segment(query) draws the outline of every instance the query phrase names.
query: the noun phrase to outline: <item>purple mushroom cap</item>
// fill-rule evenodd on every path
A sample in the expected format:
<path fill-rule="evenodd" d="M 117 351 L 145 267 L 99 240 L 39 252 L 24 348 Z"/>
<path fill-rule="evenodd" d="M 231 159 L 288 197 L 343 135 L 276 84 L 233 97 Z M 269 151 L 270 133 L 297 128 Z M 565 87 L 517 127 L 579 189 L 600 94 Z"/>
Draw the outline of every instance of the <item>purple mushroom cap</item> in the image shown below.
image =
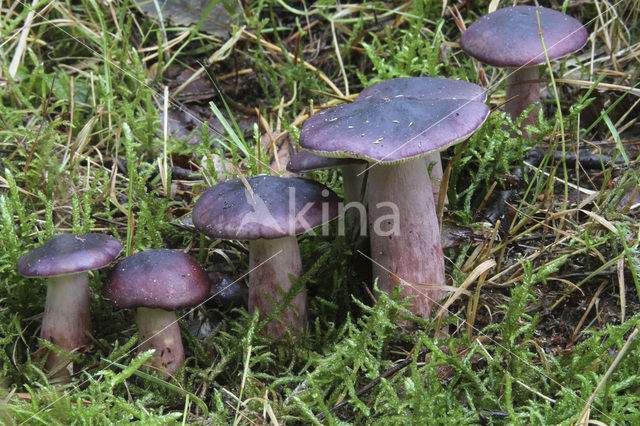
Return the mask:
<path fill-rule="evenodd" d="M 386 163 L 398 163 L 444 150 L 448 147 L 467 138 L 484 122 L 489 113 L 489 108 L 484 102 L 465 99 L 424 99 L 400 95 L 390 98 L 369 98 L 327 109 L 311 116 L 304 124 L 300 136 L 300 144 L 303 148 L 324 156 L 335 157 L 350 157 Z"/>
<path fill-rule="evenodd" d="M 588 33 L 584 26 L 574 18 L 552 9 L 523 5 L 499 9 L 475 21 L 462 35 L 460 41 L 462 49 L 475 58 L 490 65 L 502 67 L 516 67 L 538 65 L 545 63 L 545 55 L 539 32 L 537 13 L 539 13 L 543 39 L 549 59 L 553 59 L 565 56 L 582 48 L 587 43 Z"/>
<path fill-rule="evenodd" d="M 103 297 L 109 301 L 114 307 L 124 309 L 141 307 L 150 308 L 157 308 L 171 311 L 199 304 L 207 298 L 210 288 L 210 283 L 207 274 L 195 259 L 183 252 L 166 249 L 156 249 L 136 253 L 118 262 L 110 272 L 103 287 Z"/>
<path fill-rule="evenodd" d="M 283 178 L 272 176 L 257 176 L 247 179 L 250 191 L 240 179 L 231 180 L 214 186 L 205 191 L 195 204 L 193 211 L 193 223 L 199 231 L 213 238 L 253 240 L 262 238 L 271 239 L 302 233 L 337 217 L 339 197 L 327 187 L 317 182 L 301 178 Z"/>
<path fill-rule="evenodd" d="M 404 78 L 395 78 L 383 81 L 375 84 L 362 91 L 356 99 L 356 102 L 363 100 L 375 98 L 381 99 L 402 96 L 424 100 L 431 99 L 459 99 L 485 102 L 487 98 L 486 91 L 481 87 L 472 83 L 460 80 L 439 78 L 435 77 L 408 77 Z"/>
<path fill-rule="evenodd" d="M 357 164 L 367 164 L 364 161 L 350 158 L 332 158 L 320 156 L 304 150 L 294 155 L 287 164 L 286 169 L 291 172 L 298 173 L 335 168 Z"/>
<path fill-rule="evenodd" d="M 45 277 L 70 274 L 102 268 L 110 263 L 119 255 L 123 248 L 122 244 L 118 240 L 111 236 L 100 234 L 62 234 L 50 240 L 41 246 L 20 257 L 17 263 L 19 274 L 28 277 Z"/>

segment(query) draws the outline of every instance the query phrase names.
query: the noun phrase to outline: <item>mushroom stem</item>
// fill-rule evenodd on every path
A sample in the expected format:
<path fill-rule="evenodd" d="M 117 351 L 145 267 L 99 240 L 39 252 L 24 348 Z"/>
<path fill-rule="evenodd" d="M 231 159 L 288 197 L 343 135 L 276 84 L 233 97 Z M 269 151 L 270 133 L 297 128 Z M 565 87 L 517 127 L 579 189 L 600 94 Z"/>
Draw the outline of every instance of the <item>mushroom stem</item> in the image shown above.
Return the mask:
<path fill-rule="evenodd" d="M 434 204 L 437 204 L 443 176 L 443 170 L 440 153 L 438 152 L 427 155 L 426 158 L 426 163 L 428 170 L 430 169 L 429 175 L 431 180 Z M 445 195 L 445 205 L 448 204 L 448 200 Z"/>
<path fill-rule="evenodd" d="M 287 236 L 275 239 L 258 239 L 250 242 L 250 268 L 248 292 L 248 302 L 249 312 L 253 313 L 255 309 L 259 309 L 260 319 L 264 319 L 273 312 L 275 308 L 283 299 L 285 294 L 291 290 L 293 284 L 291 276 L 298 278 L 302 273 L 302 266 L 298 244 L 295 236 Z M 263 334 L 274 339 L 285 337 L 287 328 L 291 328 L 292 335 L 300 334 L 306 323 L 306 291 L 302 291 L 293 298 L 291 305 L 283 310 L 276 319 L 267 324 L 263 330 Z"/>
<path fill-rule="evenodd" d="M 362 202 L 362 186 L 364 177 L 364 173 L 366 169 L 366 164 L 355 164 L 351 165 L 344 165 L 341 169 L 343 178 L 344 198 L 344 203 L 347 204 L 351 202 Z"/>
<path fill-rule="evenodd" d="M 505 112 L 507 112 L 513 120 L 516 120 L 524 110 L 534 103 L 539 103 L 540 99 L 539 66 L 536 65 L 532 66 L 507 69 L 508 74 L 506 86 L 506 98 L 507 102 L 504 107 Z M 529 113 L 529 114 L 522 124 L 522 129 L 527 125 L 536 124 L 539 105 Z M 525 131 L 523 130 L 523 137 L 528 137 Z"/>
<path fill-rule="evenodd" d="M 351 206 L 356 206 L 362 203 L 362 189 L 366 167 L 366 163 L 362 164 L 345 165 L 341 167 L 343 180 L 344 198 L 344 205 L 346 206 L 352 203 L 356 203 Z M 359 227 L 366 224 L 366 218 L 361 217 L 363 210 L 354 207 L 350 207 L 345 213 L 346 224 L 349 229 L 357 230 L 361 228 L 354 228 L 357 223 Z"/>
<path fill-rule="evenodd" d="M 402 297 L 417 296 L 411 300 L 410 310 L 418 316 L 429 317 L 433 305 L 446 292 L 440 286 L 445 286 L 444 259 L 431 186 L 424 159 L 420 158 L 403 163 L 390 165 L 375 164 L 369 171 L 368 194 L 371 251 L 373 260 L 373 276 L 378 278 L 378 288 L 390 295 L 397 284 L 403 286 Z"/>
<path fill-rule="evenodd" d="M 84 345 L 88 342 L 87 333 L 91 328 L 88 277 L 86 272 L 69 274 L 49 277 L 45 307 L 40 337 L 53 343 L 68 352 Z M 69 376 L 68 371 L 61 367 L 69 362 L 65 357 L 52 353 L 48 356 L 46 367 L 49 371 L 60 370 L 52 376 L 58 378 Z"/>
<path fill-rule="evenodd" d="M 139 332 L 139 351 L 142 352 L 151 349 L 155 349 L 156 351 L 149 361 L 152 367 L 164 372 L 165 378 L 173 375 L 180 367 L 184 363 L 185 357 L 180 330 L 176 316 L 174 312 L 156 308 L 150 308 L 138 307 L 136 320 Z"/>

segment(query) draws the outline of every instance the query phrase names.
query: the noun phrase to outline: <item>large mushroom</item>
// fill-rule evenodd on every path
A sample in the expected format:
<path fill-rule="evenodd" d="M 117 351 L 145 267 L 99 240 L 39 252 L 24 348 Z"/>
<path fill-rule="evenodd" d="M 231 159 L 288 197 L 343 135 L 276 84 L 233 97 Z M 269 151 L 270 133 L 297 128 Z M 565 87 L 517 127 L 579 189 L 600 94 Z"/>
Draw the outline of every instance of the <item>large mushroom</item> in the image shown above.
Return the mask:
<path fill-rule="evenodd" d="M 290 291 L 295 281 L 303 272 L 296 235 L 307 232 L 337 216 L 339 199 L 335 193 L 322 184 L 302 178 L 282 178 L 271 176 L 258 176 L 242 180 L 231 180 L 211 187 L 200 196 L 193 209 L 193 223 L 199 231 L 213 238 L 249 240 L 249 291 L 248 304 L 250 313 L 259 308 L 260 318 L 264 319 L 272 313 L 285 294 Z M 284 337 L 289 327 L 293 335 L 299 334 L 304 327 L 306 320 L 306 293 L 303 291 L 295 296 L 288 307 L 279 314 L 278 319 L 267 324 L 262 333 L 274 339 Z"/>
<path fill-rule="evenodd" d="M 209 296 L 210 284 L 207 274 L 195 259 L 182 252 L 165 249 L 155 249 L 136 253 L 118 262 L 111 270 L 103 287 L 103 297 L 117 309 L 128 309 L 137 308 L 136 321 L 139 332 L 139 350 L 156 349 L 150 360 L 150 365 L 160 371 L 167 377 L 172 375 L 184 364 L 185 357 L 178 321 L 174 311 L 188 307 L 196 306 Z"/>
<path fill-rule="evenodd" d="M 521 5 L 499 9 L 482 17 L 472 24 L 462 35 L 460 42 L 462 49 L 473 57 L 487 64 L 499 67 L 507 67 L 506 99 L 505 110 L 515 121 L 526 108 L 540 100 L 539 65 L 546 63 L 545 50 L 549 60 L 560 58 L 579 50 L 587 43 L 588 32 L 579 21 L 563 13 L 547 8 Z M 537 108 L 533 109 L 521 126 L 536 123 Z M 538 21 L 542 30 L 544 48 L 542 43 Z"/>
<path fill-rule="evenodd" d="M 459 81 L 442 79 L 443 95 L 433 98 L 413 97 L 411 93 L 387 98 L 374 97 L 324 110 L 310 117 L 303 126 L 300 136 L 300 146 L 322 156 L 362 158 L 370 162 L 367 190 L 367 201 L 369 212 L 371 251 L 374 273 L 380 289 L 390 294 L 397 285 L 403 286 L 403 297 L 413 295 L 411 310 L 417 315 L 428 317 L 435 301 L 445 293 L 444 259 L 427 165 L 422 157 L 439 152 L 471 135 L 486 119 L 490 109 L 480 100 L 472 100 L 467 96 L 455 100 L 447 95 L 446 84 L 457 89 Z M 472 91 L 479 92 L 476 85 Z"/>
<path fill-rule="evenodd" d="M 475 84 L 460 80 L 446 79 L 434 77 L 409 77 L 389 79 L 375 84 L 362 91 L 356 98 L 356 102 L 362 100 L 391 98 L 401 96 L 410 96 L 411 98 L 427 100 L 440 99 L 468 100 L 472 101 L 485 102 L 487 97 L 486 91 L 479 86 Z M 426 162 L 429 169 L 435 203 L 438 200 L 443 172 L 441 159 L 439 151 L 426 156 Z"/>
<path fill-rule="evenodd" d="M 91 329 L 89 287 L 88 286 L 88 271 L 101 268 L 109 264 L 119 255 L 123 248 L 122 244 L 116 239 L 110 236 L 101 234 L 62 234 L 24 255 L 17 262 L 18 272 L 27 277 L 48 277 L 47 295 L 41 330 L 41 337 L 55 344 L 66 351 L 70 352 L 88 343 L 88 333 Z M 49 353 L 45 368 L 53 372 L 53 376 L 63 381 L 68 377 L 68 371 L 62 367 L 67 364 L 66 358 Z"/>

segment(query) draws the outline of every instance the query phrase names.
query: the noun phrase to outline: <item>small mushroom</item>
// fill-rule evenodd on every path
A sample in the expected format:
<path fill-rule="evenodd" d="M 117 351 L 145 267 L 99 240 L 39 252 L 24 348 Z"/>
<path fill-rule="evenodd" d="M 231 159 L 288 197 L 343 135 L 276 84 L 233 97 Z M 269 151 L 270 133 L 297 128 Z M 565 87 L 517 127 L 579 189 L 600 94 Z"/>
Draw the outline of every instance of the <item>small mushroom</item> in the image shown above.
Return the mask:
<path fill-rule="evenodd" d="M 540 101 L 539 66 L 546 62 L 545 47 L 549 60 L 560 58 L 579 50 L 587 43 L 588 32 L 579 21 L 563 13 L 547 8 L 521 5 L 499 9 L 477 20 L 463 33 L 460 42 L 462 49 L 471 56 L 487 64 L 499 67 L 507 67 L 506 99 L 505 110 L 514 121 L 527 107 Z M 536 123 L 537 107 L 525 119 L 522 126 Z M 538 15 L 544 41 L 544 49 L 539 30 Z"/>
<path fill-rule="evenodd" d="M 41 332 L 42 339 L 48 340 L 68 352 L 72 351 L 88 343 L 87 333 L 91 330 L 89 289 L 88 284 L 88 271 L 101 268 L 109 264 L 119 255 L 123 248 L 122 244 L 111 236 L 99 234 L 62 234 L 24 255 L 17 262 L 18 272 L 25 277 L 48 277 L 47 294 Z M 67 363 L 66 358 L 50 353 L 45 367 L 50 371 L 54 371 L 54 377 L 64 381 L 68 379 L 68 371 L 62 367 Z"/>
<path fill-rule="evenodd" d="M 103 297 L 117 309 L 128 309 L 137 308 L 136 321 L 139 332 L 139 350 L 156 349 L 150 361 L 150 365 L 163 373 L 166 378 L 172 375 L 184 364 L 185 356 L 178 321 L 174 311 L 199 304 L 209 296 L 210 284 L 207 274 L 195 259 L 182 252 L 165 249 L 155 249 L 136 253 L 118 262 L 110 272 L 103 287 Z"/>
<path fill-rule="evenodd" d="M 296 278 L 303 272 L 296 235 L 306 232 L 337 217 L 339 198 L 335 193 L 322 184 L 304 178 L 282 178 L 271 176 L 258 176 L 243 180 L 235 179 L 211 187 L 200 196 L 193 209 L 193 223 L 199 231 L 213 238 L 249 240 L 249 285 L 248 306 L 251 313 L 258 308 L 261 320 L 270 315 L 286 293 L 290 291 Z M 295 295 L 290 306 L 281 312 L 278 319 L 267 324 L 263 330 L 263 334 L 274 339 L 285 337 L 288 327 L 294 336 L 300 334 L 306 323 L 306 291 Z"/>
<path fill-rule="evenodd" d="M 403 288 L 402 297 L 415 295 L 410 309 L 417 315 L 428 317 L 435 301 L 445 294 L 444 255 L 442 249 L 429 174 L 423 157 L 440 151 L 469 137 L 485 120 L 490 111 L 481 95 L 476 101 L 466 97 L 452 98 L 446 89 L 450 83 L 452 93 L 460 86 L 457 80 L 441 79 L 443 94 L 428 99 L 410 94 L 387 97 L 372 97 L 330 108 L 313 115 L 304 123 L 300 136 L 300 147 L 324 156 L 361 158 L 369 161 L 370 165 L 367 187 L 367 204 L 369 208 L 369 225 L 374 274 L 380 289 L 390 294 L 398 284 Z M 479 94 L 483 90 L 476 86 L 472 89 Z"/>

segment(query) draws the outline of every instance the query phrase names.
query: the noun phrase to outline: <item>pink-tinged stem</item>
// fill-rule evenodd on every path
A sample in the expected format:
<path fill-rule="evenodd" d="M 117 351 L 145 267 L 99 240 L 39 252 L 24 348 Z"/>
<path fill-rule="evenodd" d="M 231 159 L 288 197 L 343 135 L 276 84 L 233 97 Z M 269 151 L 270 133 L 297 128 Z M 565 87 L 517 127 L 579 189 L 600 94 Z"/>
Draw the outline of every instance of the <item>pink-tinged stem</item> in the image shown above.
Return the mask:
<path fill-rule="evenodd" d="M 138 307 L 136 320 L 139 332 L 139 351 L 142 352 L 151 349 L 155 349 L 154 355 L 150 358 L 149 363 L 152 367 L 164 372 L 165 377 L 171 376 L 183 365 L 185 358 L 180 330 L 176 316 L 174 312 L 161 309 Z"/>
<path fill-rule="evenodd" d="M 537 66 L 523 67 L 518 69 L 512 68 L 507 69 L 508 75 L 506 86 L 506 99 L 508 102 L 504 105 L 504 109 L 514 121 L 519 117 L 521 113 L 531 105 L 540 101 L 539 67 Z M 536 106 L 529 114 L 522 124 L 522 129 L 527 125 L 536 124 L 538 111 L 540 107 Z M 523 130 L 523 136 L 528 137 L 527 133 Z"/>
<path fill-rule="evenodd" d="M 251 314 L 258 308 L 261 321 L 272 313 L 277 305 L 282 301 L 285 294 L 291 289 L 293 284 L 291 276 L 298 278 L 302 273 L 302 267 L 297 240 L 295 236 L 287 236 L 282 238 L 272 239 L 259 239 L 250 242 L 250 260 L 248 308 Z M 298 335 L 304 328 L 306 321 L 306 291 L 302 291 L 293 298 L 291 306 L 285 309 L 279 314 L 279 318 L 268 323 L 263 330 L 263 334 L 271 338 L 276 339 L 284 337 L 289 327 L 293 335 Z"/>
<path fill-rule="evenodd" d="M 91 331 L 90 304 L 87 272 L 49 277 L 44 315 L 42 320 L 41 337 L 55 344 L 66 351 L 70 352 L 88 343 L 87 332 Z M 53 377 L 64 380 L 69 377 L 69 373 L 63 366 L 69 362 L 66 358 L 50 353 L 47 359 L 46 367 L 48 371 L 58 371 Z"/>
<path fill-rule="evenodd" d="M 405 163 L 390 165 L 374 165 L 370 170 L 367 192 L 368 196 L 371 255 L 373 259 L 373 276 L 378 278 L 378 288 L 390 295 L 396 285 L 403 285 L 402 297 L 413 295 L 411 311 L 420 317 L 429 317 L 434 303 L 446 293 L 442 288 L 432 288 L 445 286 L 444 259 L 431 186 L 424 159 L 417 159 Z"/>

